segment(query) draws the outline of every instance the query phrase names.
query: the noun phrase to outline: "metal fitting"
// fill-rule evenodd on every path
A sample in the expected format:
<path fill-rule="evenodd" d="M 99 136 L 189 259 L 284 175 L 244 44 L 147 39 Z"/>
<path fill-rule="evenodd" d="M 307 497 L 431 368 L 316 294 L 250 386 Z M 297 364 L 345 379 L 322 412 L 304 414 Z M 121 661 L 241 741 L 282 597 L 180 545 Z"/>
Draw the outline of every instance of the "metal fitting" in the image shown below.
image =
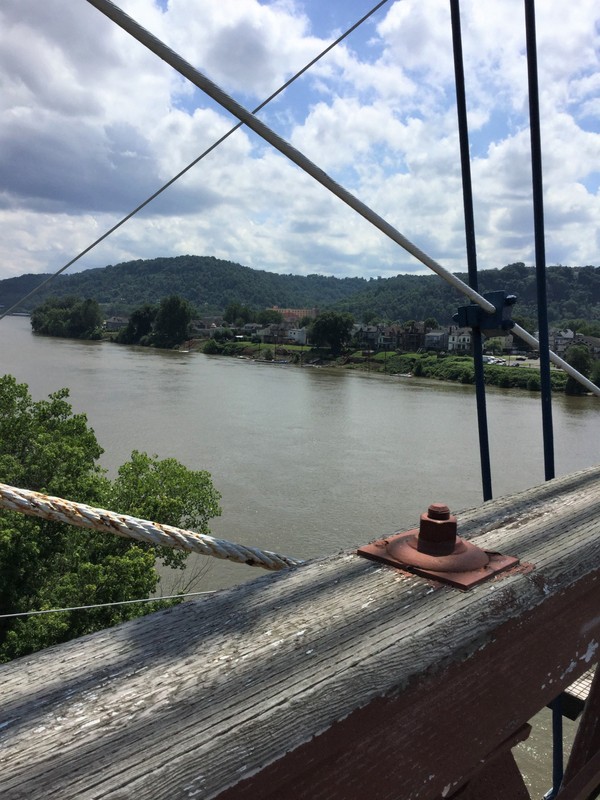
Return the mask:
<path fill-rule="evenodd" d="M 426 512 L 421 514 L 419 528 L 373 542 L 358 549 L 358 554 L 383 563 L 408 570 L 422 576 L 432 578 L 462 589 L 468 589 L 497 574 L 519 564 L 517 558 L 490 553 L 457 536 L 457 518 L 451 514 L 448 505 L 441 503 L 432 503 Z"/>
<path fill-rule="evenodd" d="M 435 503 L 430 505 L 426 513 L 421 514 L 420 521 L 417 549 L 421 552 L 436 556 L 447 555 L 454 551 L 457 537 L 457 518 L 451 515 L 447 505 L 440 503 Z"/>

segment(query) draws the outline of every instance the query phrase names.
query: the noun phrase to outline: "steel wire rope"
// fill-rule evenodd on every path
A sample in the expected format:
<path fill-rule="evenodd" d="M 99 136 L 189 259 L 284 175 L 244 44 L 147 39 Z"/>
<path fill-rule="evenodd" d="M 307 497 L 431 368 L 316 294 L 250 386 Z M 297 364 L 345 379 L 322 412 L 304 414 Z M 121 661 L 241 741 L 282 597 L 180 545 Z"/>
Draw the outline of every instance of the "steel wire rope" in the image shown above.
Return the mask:
<path fill-rule="evenodd" d="M 157 546 L 165 546 L 274 571 L 302 565 L 302 560 L 247 545 L 238 544 L 209 535 L 106 510 L 25 489 L 13 487 L 0 482 L 0 508 L 18 512 L 48 520 L 74 525 L 83 528 L 114 534 Z"/>
<path fill-rule="evenodd" d="M 328 174 L 274 131 L 202 73 L 122 10 L 110 0 L 86 0 L 148 49 L 245 124 L 258 135 L 384 234 L 489 314 L 497 311 L 492 303 L 422 250 L 391 224 L 349 191 L 339 184 Z M 600 396 L 600 388 L 550 350 L 550 359 L 595 395 Z M 539 342 L 518 325 L 513 325 L 512 332 L 525 341 L 539 348 Z"/>
<path fill-rule="evenodd" d="M 77 611 L 108 607 L 139 603 L 161 602 L 173 599 L 181 599 L 186 597 L 215 594 L 217 590 L 210 590 L 212 591 L 190 592 L 172 595 L 148 598 L 144 598 L 95 604 L 73 607 L 57 608 L 0 614 L 0 619 L 12 618 L 47 614 Z"/>
<path fill-rule="evenodd" d="M 245 123 L 240 121 L 161 187 L 67 263 L 43 281 L 18 301 L 0 314 L 0 321 L 5 317 L 74 264 L 112 234 L 166 190 L 220 145 Z M 323 50 L 294 75 L 254 109 L 252 113 L 256 114 L 331 51 L 390 0 L 381 0 L 375 6 Z"/>

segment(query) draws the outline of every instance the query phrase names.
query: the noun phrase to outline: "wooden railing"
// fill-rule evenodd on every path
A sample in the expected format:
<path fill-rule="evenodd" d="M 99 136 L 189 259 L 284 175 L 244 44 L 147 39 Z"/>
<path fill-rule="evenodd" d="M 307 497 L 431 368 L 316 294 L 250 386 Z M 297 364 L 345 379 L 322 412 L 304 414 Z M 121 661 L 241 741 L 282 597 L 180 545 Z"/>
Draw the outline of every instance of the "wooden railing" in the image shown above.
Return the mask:
<path fill-rule="evenodd" d="M 519 567 L 465 592 L 363 559 L 350 551 L 282 572 L 20 659 L 0 668 L 2 692 L 0 796 L 5 800 L 22 798 L 174 800 L 178 798 L 347 800 L 438 800 L 442 798 L 518 800 L 529 796 L 510 749 L 528 734 L 528 721 L 555 696 L 598 661 L 600 637 L 600 468 L 594 468 L 458 514 L 459 534 L 486 549 L 519 557 Z M 560 799 L 586 800 L 600 783 L 600 690 L 595 679 Z"/>

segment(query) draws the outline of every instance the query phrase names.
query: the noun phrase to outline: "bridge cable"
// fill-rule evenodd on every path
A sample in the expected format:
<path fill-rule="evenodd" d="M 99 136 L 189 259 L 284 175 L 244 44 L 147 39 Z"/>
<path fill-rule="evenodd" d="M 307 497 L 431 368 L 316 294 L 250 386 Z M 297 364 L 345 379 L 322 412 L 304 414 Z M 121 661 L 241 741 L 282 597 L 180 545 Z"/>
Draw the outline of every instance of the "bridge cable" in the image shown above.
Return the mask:
<path fill-rule="evenodd" d="M 186 597 L 215 594 L 216 590 L 211 591 L 189 592 L 173 595 L 110 602 L 95 604 L 73 607 L 57 608 L 0 614 L 0 619 L 14 618 L 19 617 L 26 617 L 54 613 L 69 612 L 117 606 L 129 604 L 142 603 L 161 602 L 174 599 L 182 599 Z"/>
<path fill-rule="evenodd" d="M 149 204 L 190 170 L 221 144 L 245 123 L 239 122 L 211 145 L 165 184 L 78 254 L 5 311 L 0 314 L 0 321 L 42 288 L 57 277 L 108 237 Z M 381 0 L 377 4 L 301 69 L 254 109 L 252 113 L 256 114 L 319 61 L 346 38 L 390 0 Z"/>
<path fill-rule="evenodd" d="M 493 314 L 497 310 L 492 303 L 424 252 L 398 230 L 350 192 L 335 181 L 302 153 L 296 149 L 189 63 L 109 0 L 86 0 L 92 5 L 224 108 L 243 122 L 258 135 L 384 234 L 488 313 Z M 558 356 L 550 351 L 551 360 L 596 395 L 600 396 L 600 388 L 587 379 Z M 538 342 L 518 324 L 510 330 L 522 339 L 539 346 Z"/>
<path fill-rule="evenodd" d="M 204 534 L 92 507 L 87 505 L 0 483 L 0 508 L 97 531 L 107 532 L 156 546 L 163 546 L 214 557 L 275 571 L 301 565 L 304 561 L 253 547 L 236 544 Z"/>

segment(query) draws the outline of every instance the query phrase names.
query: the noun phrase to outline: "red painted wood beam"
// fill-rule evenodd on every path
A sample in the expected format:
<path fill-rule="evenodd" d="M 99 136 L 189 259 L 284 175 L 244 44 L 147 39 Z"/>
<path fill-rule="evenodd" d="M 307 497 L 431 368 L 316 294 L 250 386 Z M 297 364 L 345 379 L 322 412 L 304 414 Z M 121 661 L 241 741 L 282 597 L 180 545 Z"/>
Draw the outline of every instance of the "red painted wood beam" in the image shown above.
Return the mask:
<path fill-rule="evenodd" d="M 342 800 L 436 800 L 450 797 L 494 748 L 496 743 L 508 737 L 590 667 L 589 652 L 600 639 L 600 585 L 595 576 L 586 578 L 536 608 L 497 629 L 493 641 L 482 644 L 481 649 L 465 661 L 432 676 L 424 675 L 397 697 L 381 698 L 358 710 L 250 778 L 219 794 L 219 800 Z"/>

